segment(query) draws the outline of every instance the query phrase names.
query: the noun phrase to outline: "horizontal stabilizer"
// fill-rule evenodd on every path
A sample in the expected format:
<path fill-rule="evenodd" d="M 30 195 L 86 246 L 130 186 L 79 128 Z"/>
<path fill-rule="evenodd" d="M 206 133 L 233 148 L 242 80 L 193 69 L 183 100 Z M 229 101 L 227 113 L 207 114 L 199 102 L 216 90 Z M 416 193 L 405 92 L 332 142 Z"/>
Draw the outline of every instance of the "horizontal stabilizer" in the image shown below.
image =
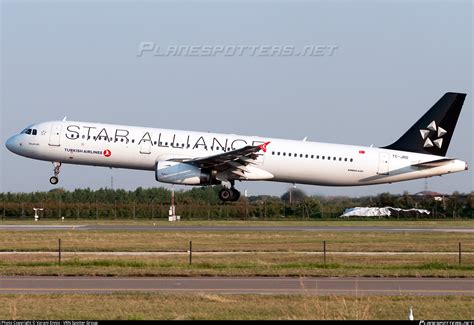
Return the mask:
<path fill-rule="evenodd" d="M 432 168 L 441 166 L 445 165 L 454 160 L 455 159 L 444 158 L 446 159 L 442 159 L 431 161 L 415 164 L 412 165 L 412 167 L 427 168 Z"/>

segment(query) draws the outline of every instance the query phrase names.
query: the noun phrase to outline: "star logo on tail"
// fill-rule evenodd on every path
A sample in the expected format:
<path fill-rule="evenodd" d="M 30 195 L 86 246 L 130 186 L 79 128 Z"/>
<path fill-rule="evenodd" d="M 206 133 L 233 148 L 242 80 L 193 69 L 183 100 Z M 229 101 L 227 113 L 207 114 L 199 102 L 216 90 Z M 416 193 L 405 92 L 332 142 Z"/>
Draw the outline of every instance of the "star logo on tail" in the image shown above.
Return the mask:
<path fill-rule="evenodd" d="M 420 133 L 423 140 L 424 140 L 424 144 L 423 147 L 426 148 L 433 147 L 435 146 L 441 149 L 443 144 L 443 136 L 448 132 L 440 126 L 438 124 L 438 127 L 436 123 L 437 122 L 433 121 L 425 128 L 427 129 L 420 129 Z"/>

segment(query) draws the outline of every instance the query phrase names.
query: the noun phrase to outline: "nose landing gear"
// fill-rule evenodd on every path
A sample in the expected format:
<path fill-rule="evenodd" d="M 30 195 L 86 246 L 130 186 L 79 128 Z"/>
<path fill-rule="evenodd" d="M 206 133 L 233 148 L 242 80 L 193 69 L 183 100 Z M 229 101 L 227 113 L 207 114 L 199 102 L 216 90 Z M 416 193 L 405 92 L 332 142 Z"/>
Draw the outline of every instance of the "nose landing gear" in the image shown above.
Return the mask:
<path fill-rule="evenodd" d="M 53 186 L 54 185 L 58 184 L 59 181 L 58 176 L 60 172 L 60 168 L 62 164 L 61 162 L 53 162 L 54 168 L 54 176 L 50 178 L 50 182 Z"/>

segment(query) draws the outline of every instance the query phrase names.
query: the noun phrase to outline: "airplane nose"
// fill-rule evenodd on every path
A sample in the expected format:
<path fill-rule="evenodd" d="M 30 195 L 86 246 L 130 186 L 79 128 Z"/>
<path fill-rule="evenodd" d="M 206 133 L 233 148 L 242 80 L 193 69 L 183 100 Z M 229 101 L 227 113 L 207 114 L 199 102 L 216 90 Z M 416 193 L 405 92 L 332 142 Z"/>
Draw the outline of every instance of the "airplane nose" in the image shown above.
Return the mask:
<path fill-rule="evenodd" d="M 6 146 L 9 151 L 14 152 L 15 148 L 14 140 L 15 136 L 12 136 L 14 137 L 10 137 L 6 142 Z"/>

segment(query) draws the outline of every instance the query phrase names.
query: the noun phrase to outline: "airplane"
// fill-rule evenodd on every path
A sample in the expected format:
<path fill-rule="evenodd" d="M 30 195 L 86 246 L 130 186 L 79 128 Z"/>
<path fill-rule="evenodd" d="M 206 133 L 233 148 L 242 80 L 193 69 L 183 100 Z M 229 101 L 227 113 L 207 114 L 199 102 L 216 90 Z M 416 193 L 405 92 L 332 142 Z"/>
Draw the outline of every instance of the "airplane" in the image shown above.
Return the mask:
<path fill-rule="evenodd" d="M 383 147 L 371 147 L 313 142 L 261 137 L 140 127 L 62 120 L 33 124 L 7 140 L 6 147 L 15 154 L 29 158 L 52 162 L 54 166 L 54 175 L 50 179 L 50 184 L 57 184 L 61 166 L 65 164 L 73 164 L 154 171 L 156 180 L 165 183 L 200 186 L 221 184 L 224 188 L 218 193 L 221 201 L 237 201 L 241 194 L 235 187 L 235 181 L 268 181 L 329 186 L 358 186 L 398 182 L 443 175 L 468 170 L 468 163 L 454 158 L 445 157 L 466 96 L 462 93 L 448 92 L 441 97 L 412 127 L 393 144 Z"/>

